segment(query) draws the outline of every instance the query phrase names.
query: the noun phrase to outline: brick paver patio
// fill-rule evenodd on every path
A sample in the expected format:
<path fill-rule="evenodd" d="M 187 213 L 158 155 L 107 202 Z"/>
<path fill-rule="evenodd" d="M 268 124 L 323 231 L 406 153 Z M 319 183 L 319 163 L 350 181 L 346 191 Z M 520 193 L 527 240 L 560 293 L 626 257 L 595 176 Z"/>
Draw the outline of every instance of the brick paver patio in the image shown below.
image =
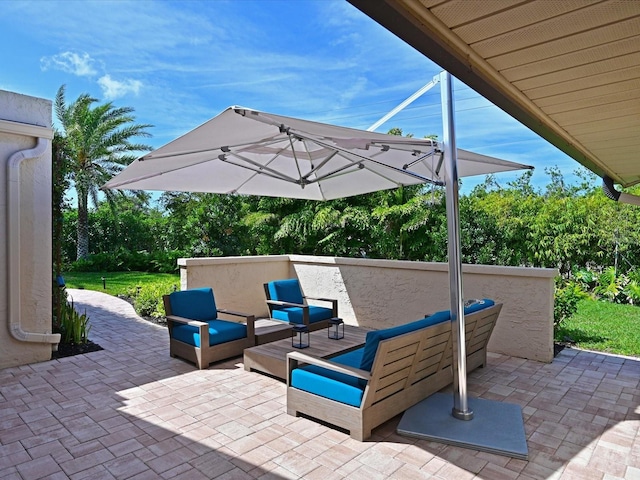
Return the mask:
<path fill-rule="evenodd" d="M 128 303 L 99 292 L 70 290 L 79 311 L 86 310 L 92 322 L 91 339 L 103 347 L 102 351 L 21 367 L 0 370 L 0 479 L 250 479 L 254 478 L 291 479 L 465 479 L 640 479 L 639 394 L 640 362 L 636 360 L 566 348 L 549 364 L 490 354 L 489 367 L 469 374 L 470 395 L 519 404 L 523 409 L 530 461 L 526 461 L 399 436 L 394 432 L 400 416 L 377 428 L 371 440 L 360 444 L 341 431 L 285 414 L 285 384 L 266 376 L 243 371 L 240 358 L 215 365 L 203 371 L 169 356 L 167 330 L 138 318 Z"/>

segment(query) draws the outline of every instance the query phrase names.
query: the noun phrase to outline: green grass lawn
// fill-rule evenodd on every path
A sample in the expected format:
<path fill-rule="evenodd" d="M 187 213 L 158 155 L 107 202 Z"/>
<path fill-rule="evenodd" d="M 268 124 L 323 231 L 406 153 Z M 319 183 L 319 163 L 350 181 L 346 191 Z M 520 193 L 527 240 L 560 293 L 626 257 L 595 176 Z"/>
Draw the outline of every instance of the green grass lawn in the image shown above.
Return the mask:
<path fill-rule="evenodd" d="M 135 272 L 106 272 L 100 273 L 88 272 L 72 272 L 63 274 L 67 288 L 85 289 L 99 291 L 113 295 L 130 295 L 136 291 L 138 287 L 156 286 L 161 288 L 176 289 L 180 290 L 180 278 L 179 274 L 170 274 Z"/>
<path fill-rule="evenodd" d="M 582 300 L 578 305 L 578 311 L 570 319 L 566 320 L 558 327 L 555 337 L 556 341 L 564 341 L 566 336 L 576 342 L 576 346 L 580 348 L 629 356 L 640 357 L 640 306 L 624 305 L 592 300 Z"/>

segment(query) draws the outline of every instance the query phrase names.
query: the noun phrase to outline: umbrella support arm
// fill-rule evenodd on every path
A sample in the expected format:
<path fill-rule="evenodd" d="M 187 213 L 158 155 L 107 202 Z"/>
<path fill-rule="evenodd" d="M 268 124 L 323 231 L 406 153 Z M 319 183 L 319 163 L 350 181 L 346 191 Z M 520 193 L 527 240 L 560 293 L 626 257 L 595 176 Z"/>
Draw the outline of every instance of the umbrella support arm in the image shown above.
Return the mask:
<path fill-rule="evenodd" d="M 380 126 L 417 99 L 428 91 L 440 82 L 440 75 L 436 75 L 431 81 L 422 87 L 392 110 L 385 115 L 367 129 L 367 131 L 374 131 Z"/>

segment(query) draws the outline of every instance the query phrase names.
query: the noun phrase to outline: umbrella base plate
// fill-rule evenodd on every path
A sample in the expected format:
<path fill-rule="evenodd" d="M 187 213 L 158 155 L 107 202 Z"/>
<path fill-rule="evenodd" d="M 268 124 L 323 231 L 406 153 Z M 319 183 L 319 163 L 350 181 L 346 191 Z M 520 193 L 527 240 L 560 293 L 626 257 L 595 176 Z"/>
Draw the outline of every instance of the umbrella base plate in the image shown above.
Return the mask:
<path fill-rule="evenodd" d="M 405 411 L 397 429 L 398 434 L 511 457 L 524 460 L 529 459 L 521 407 L 518 405 L 476 398 L 468 398 L 469 407 L 474 413 L 473 419 L 468 421 L 460 420 L 453 417 L 452 410 L 453 399 L 452 394 L 436 393 Z"/>

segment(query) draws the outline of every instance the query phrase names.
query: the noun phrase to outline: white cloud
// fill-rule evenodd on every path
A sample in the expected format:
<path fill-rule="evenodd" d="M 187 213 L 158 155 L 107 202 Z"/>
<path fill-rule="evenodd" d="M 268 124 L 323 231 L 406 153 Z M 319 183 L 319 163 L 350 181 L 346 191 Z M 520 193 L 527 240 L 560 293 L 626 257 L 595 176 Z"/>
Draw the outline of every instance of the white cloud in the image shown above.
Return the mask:
<path fill-rule="evenodd" d="M 98 79 L 98 83 L 102 90 L 105 99 L 110 100 L 122 97 L 129 93 L 138 94 L 142 86 L 142 81 L 129 79 L 124 81 L 113 80 L 110 75 L 107 74 Z"/>
<path fill-rule="evenodd" d="M 87 52 L 79 53 L 67 51 L 50 57 L 41 57 L 41 68 L 46 71 L 50 68 L 64 71 L 79 76 L 94 76 L 97 72 L 94 66 L 96 62 L 91 57 Z"/>

